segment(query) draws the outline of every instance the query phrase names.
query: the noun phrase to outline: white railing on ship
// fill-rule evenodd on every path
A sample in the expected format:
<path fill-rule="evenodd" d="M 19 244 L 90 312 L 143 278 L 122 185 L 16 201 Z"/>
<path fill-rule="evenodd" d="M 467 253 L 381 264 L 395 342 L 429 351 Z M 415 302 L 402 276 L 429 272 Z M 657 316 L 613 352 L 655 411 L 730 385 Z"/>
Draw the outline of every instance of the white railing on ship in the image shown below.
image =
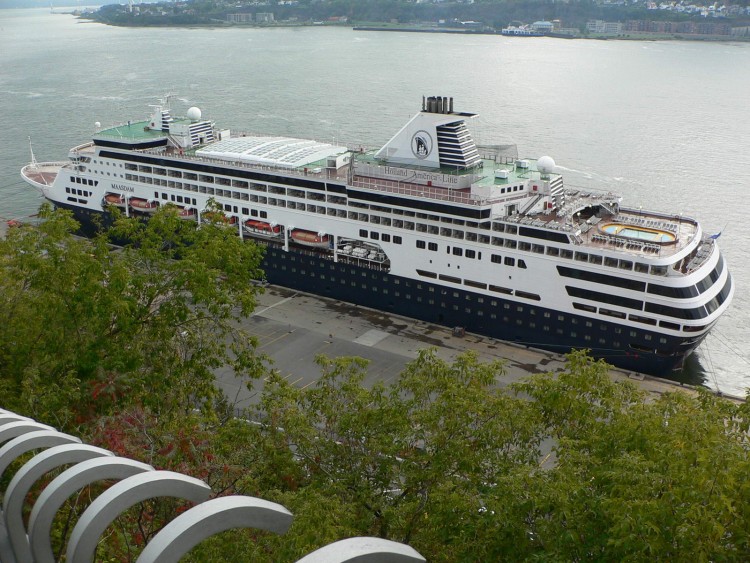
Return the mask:
<path fill-rule="evenodd" d="M 457 192 L 449 188 L 438 188 L 431 186 L 423 186 L 411 184 L 390 180 L 367 177 L 358 177 L 351 184 L 356 187 L 399 194 L 453 202 L 468 205 L 486 205 L 498 200 L 501 198 L 479 198 L 463 192 Z"/>
<path fill-rule="evenodd" d="M 81 152 L 86 149 L 93 147 L 96 144 L 90 140 L 89 142 L 79 145 L 71 149 L 70 152 Z"/>
<path fill-rule="evenodd" d="M 362 188 L 447 201 L 468 205 L 486 205 L 499 201 L 510 201 L 514 199 L 524 199 L 525 195 L 508 198 L 479 198 L 463 193 L 456 193 L 449 188 L 439 188 L 427 186 L 408 185 L 401 182 L 382 179 L 360 177 L 352 182 L 353 186 Z M 332 176 L 328 175 L 325 168 L 320 172 L 314 172 L 310 169 L 300 170 L 293 168 L 256 164 L 183 154 L 177 158 L 209 164 L 229 166 L 246 169 L 298 177 L 317 178 L 324 180 L 336 182 L 346 182 L 346 178 L 338 176 L 338 172 Z M 153 149 L 147 149 L 138 152 L 174 158 L 176 155 L 165 154 L 163 150 Z"/>

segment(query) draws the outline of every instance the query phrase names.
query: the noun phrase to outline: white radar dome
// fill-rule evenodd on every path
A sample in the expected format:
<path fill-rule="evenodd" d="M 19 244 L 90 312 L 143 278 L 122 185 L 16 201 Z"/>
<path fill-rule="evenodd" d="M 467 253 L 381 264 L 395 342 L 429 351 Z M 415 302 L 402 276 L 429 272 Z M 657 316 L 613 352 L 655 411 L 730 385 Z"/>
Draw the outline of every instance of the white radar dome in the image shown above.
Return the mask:
<path fill-rule="evenodd" d="M 101 128 L 101 124 L 98 120 L 94 125 L 97 130 Z"/>
<path fill-rule="evenodd" d="M 190 107 L 187 111 L 187 116 L 189 119 L 193 121 L 197 121 L 201 119 L 202 114 L 201 110 L 197 107 Z"/>
<path fill-rule="evenodd" d="M 556 164 L 553 158 L 549 156 L 543 156 L 537 160 L 537 168 L 540 173 L 545 175 L 549 174 L 553 172 L 556 166 Z"/>

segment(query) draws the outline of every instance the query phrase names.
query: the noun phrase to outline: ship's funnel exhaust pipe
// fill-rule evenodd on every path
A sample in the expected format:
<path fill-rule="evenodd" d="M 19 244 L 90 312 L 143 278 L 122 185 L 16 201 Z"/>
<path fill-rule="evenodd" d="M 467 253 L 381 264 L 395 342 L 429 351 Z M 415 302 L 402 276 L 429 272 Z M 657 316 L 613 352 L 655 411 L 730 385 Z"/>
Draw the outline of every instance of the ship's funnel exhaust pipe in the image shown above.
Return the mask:
<path fill-rule="evenodd" d="M 428 97 L 422 96 L 422 111 L 432 113 L 445 114 L 454 113 L 453 97 L 430 96 Z"/>

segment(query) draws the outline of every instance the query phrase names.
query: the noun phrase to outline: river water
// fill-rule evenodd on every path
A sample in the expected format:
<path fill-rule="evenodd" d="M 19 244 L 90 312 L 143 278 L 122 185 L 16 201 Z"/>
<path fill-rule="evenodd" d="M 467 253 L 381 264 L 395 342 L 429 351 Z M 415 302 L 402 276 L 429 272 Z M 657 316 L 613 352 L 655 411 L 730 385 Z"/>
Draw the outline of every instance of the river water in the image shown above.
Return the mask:
<path fill-rule="evenodd" d="M 743 199 L 750 188 L 750 43 L 608 41 L 355 31 L 349 28 L 314 27 L 267 29 L 115 28 L 41 10 L 0 10 L 0 103 L 4 141 L 0 154 L 0 218 L 23 217 L 33 214 L 41 202 L 37 193 L 20 181 L 18 171 L 29 159 L 29 135 L 38 160 L 64 160 L 69 148 L 90 139 L 96 121 L 104 125 L 147 117 L 149 105 L 169 91 L 179 97 L 175 114 L 195 104 L 220 125 L 241 130 L 314 137 L 321 140 L 375 146 L 385 143 L 420 107 L 422 95 L 454 96 L 456 110 L 480 113 L 472 124 L 478 143 L 517 143 L 520 157 L 552 156 L 565 175 L 566 186 L 622 192 L 624 205 L 694 216 L 708 233 L 722 233 L 719 241 L 737 285 L 733 305 L 699 349 L 689 380 L 741 396 L 750 385 L 750 245 Z"/>

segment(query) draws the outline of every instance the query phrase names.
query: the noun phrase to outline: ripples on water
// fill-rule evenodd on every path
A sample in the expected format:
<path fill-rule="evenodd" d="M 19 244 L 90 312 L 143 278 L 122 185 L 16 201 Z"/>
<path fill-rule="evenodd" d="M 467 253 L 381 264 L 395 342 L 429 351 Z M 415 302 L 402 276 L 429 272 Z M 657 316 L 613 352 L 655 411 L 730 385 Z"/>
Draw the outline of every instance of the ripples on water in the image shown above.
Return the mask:
<path fill-rule="evenodd" d="M 581 41 L 477 36 L 358 32 L 342 28 L 256 29 L 125 29 L 80 22 L 71 16 L 50 14 L 45 10 L 0 10 L 0 93 L 5 141 L 0 156 L 0 217 L 24 216 L 35 212 L 41 200 L 19 180 L 18 170 L 28 161 L 28 135 L 32 135 L 38 160 L 64 159 L 69 148 L 90 138 L 96 120 L 104 125 L 147 116 L 149 104 L 168 91 L 178 95 L 185 106 L 198 105 L 221 125 L 248 131 L 310 136 L 323 140 L 376 146 L 386 142 L 420 106 L 422 94 L 454 96 L 456 109 L 479 112 L 474 133 L 480 143 L 516 142 L 521 156 L 552 155 L 565 173 L 566 185 L 623 192 L 625 205 L 679 213 L 698 218 L 707 232 L 717 232 L 737 286 L 733 305 L 699 350 L 699 362 L 685 377 L 739 395 L 750 385 L 750 359 L 745 343 L 750 341 L 750 260 L 743 207 L 750 180 L 750 116 L 747 111 L 747 94 L 750 90 L 750 43 Z"/>

